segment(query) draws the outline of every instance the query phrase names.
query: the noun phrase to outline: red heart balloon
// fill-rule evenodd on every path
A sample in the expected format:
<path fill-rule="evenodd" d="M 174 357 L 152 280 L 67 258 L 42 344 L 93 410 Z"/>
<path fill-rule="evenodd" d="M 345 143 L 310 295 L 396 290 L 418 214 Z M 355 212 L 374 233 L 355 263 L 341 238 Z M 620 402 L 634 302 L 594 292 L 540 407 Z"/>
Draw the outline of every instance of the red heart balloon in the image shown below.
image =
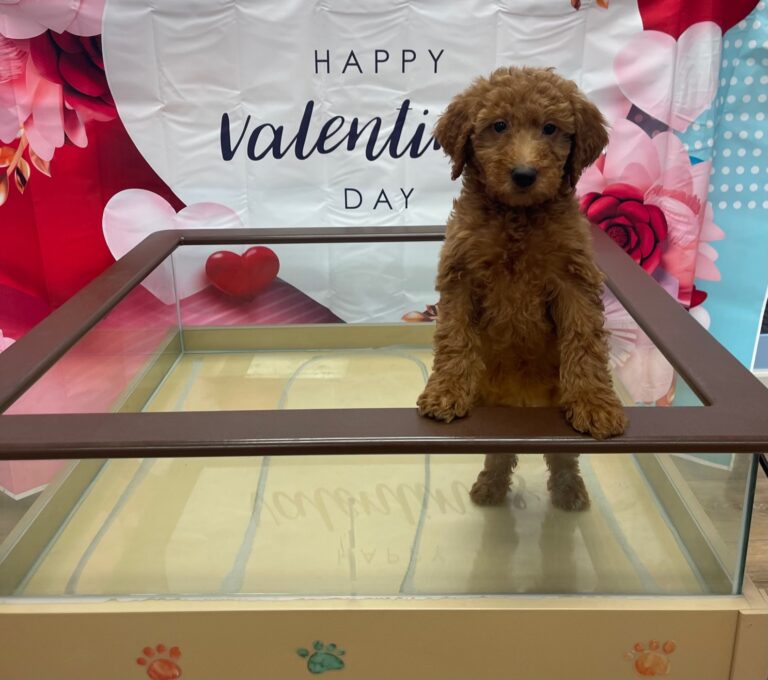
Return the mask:
<path fill-rule="evenodd" d="M 242 299 L 251 299 L 267 288 L 275 279 L 279 270 L 279 260 L 277 256 L 271 249 L 261 246 L 251 248 L 241 255 L 228 251 L 217 251 L 208 257 L 205 268 L 208 278 L 213 285 L 225 294 Z"/>

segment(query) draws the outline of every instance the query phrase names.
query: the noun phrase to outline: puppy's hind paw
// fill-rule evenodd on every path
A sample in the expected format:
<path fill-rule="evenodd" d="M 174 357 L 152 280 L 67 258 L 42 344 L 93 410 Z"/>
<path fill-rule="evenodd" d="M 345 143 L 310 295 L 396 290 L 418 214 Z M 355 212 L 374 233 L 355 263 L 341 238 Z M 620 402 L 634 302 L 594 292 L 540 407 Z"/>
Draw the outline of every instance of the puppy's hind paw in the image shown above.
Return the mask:
<path fill-rule="evenodd" d="M 507 495 L 509 488 L 509 483 L 503 480 L 493 479 L 489 480 L 484 478 L 482 473 L 472 487 L 470 494 L 471 499 L 477 506 L 488 506 L 499 505 L 503 503 Z"/>
<path fill-rule="evenodd" d="M 556 507 L 566 511 L 582 511 L 587 509 L 590 505 L 590 501 L 587 489 L 580 475 L 577 473 L 562 471 L 552 475 L 548 483 L 552 504 Z"/>

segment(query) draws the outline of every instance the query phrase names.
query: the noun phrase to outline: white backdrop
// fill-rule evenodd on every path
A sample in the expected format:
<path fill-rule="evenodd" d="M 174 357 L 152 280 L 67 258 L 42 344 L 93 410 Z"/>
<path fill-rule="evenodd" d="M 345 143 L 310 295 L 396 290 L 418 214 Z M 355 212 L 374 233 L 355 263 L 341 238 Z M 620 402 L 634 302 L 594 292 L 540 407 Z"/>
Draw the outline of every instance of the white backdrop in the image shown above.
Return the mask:
<path fill-rule="evenodd" d="M 134 142 L 156 172 L 187 205 L 210 201 L 231 208 L 245 227 L 444 224 L 458 185 L 450 182 L 447 158 L 431 144 L 431 129 L 449 99 L 476 77 L 504 64 L 554 66 L 577 82 L 612 120 L 625 116 L 629 108 L 615 81 L 612 62 L 622 45 L 642 28 L 635 2 L 616 2 L 608 13 L 586 1 L 578 13 L 564 0 L 154 0 L 109 0 L 105 11 L 103 41 L 106 71 L 119 114 Z M 435 246 L 349 247 L 334 250 L 312 247 L 302 259 L 281 252 L 281 277 L 314 297 L 347 321 L 390 320 L 393 299 L 407 297 L 421 303 L 434 302 L 433 283 L 437 251 Z"/>

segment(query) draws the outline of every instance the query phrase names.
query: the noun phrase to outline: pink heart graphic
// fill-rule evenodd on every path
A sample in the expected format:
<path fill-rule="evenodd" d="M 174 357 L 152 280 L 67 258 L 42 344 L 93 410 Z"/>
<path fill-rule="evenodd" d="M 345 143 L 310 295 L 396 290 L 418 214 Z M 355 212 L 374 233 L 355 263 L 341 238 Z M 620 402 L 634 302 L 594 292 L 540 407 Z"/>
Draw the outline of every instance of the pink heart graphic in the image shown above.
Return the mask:
<path fill-rule="evenodd" d="M 121 192 L 112 197 L 105 208 L 102 221 L 103 233 L 108 247 L 115 259 L 119 259 L 155 231 L 174 229 L 229 228 L 242 228 L 242 223 L 234 211 L 224 206 L 212 203 L 198 203 L 186 207 L 177 214 L 170 204 L 161 197 L 147 190 L 132 189 Z M 209 284 L 205 272 L 205 260 L 218 249 L 214 246 L 196 246 L 178 249 L 174 256 L 174 272 L 178 299 L 184 299 L 203 289 Z M 173 304 L 176 299 L 170 265 L 163 264 L 143 281 L 143 286 L 165 304 Z"/>
<path fill-rule="evenodd" d="M 657 31 L 644 31 L 634 36 L 617 55 L 614 62 L 614 68 L 619 87 L 628 100 L 647 113 L 678 131 L 684 131 L 710 106 L 716 92 L 721 50 L 721 30 L 714 22 L 700 22 L 692 25 L 682 33 L 677 41 L 670 35 Z"/>

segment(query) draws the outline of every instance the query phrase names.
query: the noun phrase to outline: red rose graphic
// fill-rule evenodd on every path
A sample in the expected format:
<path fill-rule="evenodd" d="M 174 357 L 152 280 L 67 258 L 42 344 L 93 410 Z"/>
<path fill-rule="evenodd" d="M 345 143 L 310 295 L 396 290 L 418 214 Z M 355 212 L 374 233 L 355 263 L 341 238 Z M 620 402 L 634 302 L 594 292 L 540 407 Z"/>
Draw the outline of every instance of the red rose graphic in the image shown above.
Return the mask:
<path fill-rule="evenodd" d="M 583 196 L 580 203 L 582 211 L 589 220 L 605 232 L 650 274 L 657 268 L 661 261 L 662 245 L 667 237 L 667 223 L 664 214 L 657 206 L 644 203 L 642 193 L 632 185 L 617 183 L 606 187 L 602 193 L 592 192 Z"/>
<path fill-rule="evenodd" d="M 50 30 L 30 40 L 30 54 L 35 66 L 43 77 L 52 82 L 62 85 L 65 103 L 77 112 L 82 120 L 109 121 L 117 116 L 115 105 L 109 91 L 104 69 L 100 36 L 81 37 L 66 33 L 57 33 Z"/>

